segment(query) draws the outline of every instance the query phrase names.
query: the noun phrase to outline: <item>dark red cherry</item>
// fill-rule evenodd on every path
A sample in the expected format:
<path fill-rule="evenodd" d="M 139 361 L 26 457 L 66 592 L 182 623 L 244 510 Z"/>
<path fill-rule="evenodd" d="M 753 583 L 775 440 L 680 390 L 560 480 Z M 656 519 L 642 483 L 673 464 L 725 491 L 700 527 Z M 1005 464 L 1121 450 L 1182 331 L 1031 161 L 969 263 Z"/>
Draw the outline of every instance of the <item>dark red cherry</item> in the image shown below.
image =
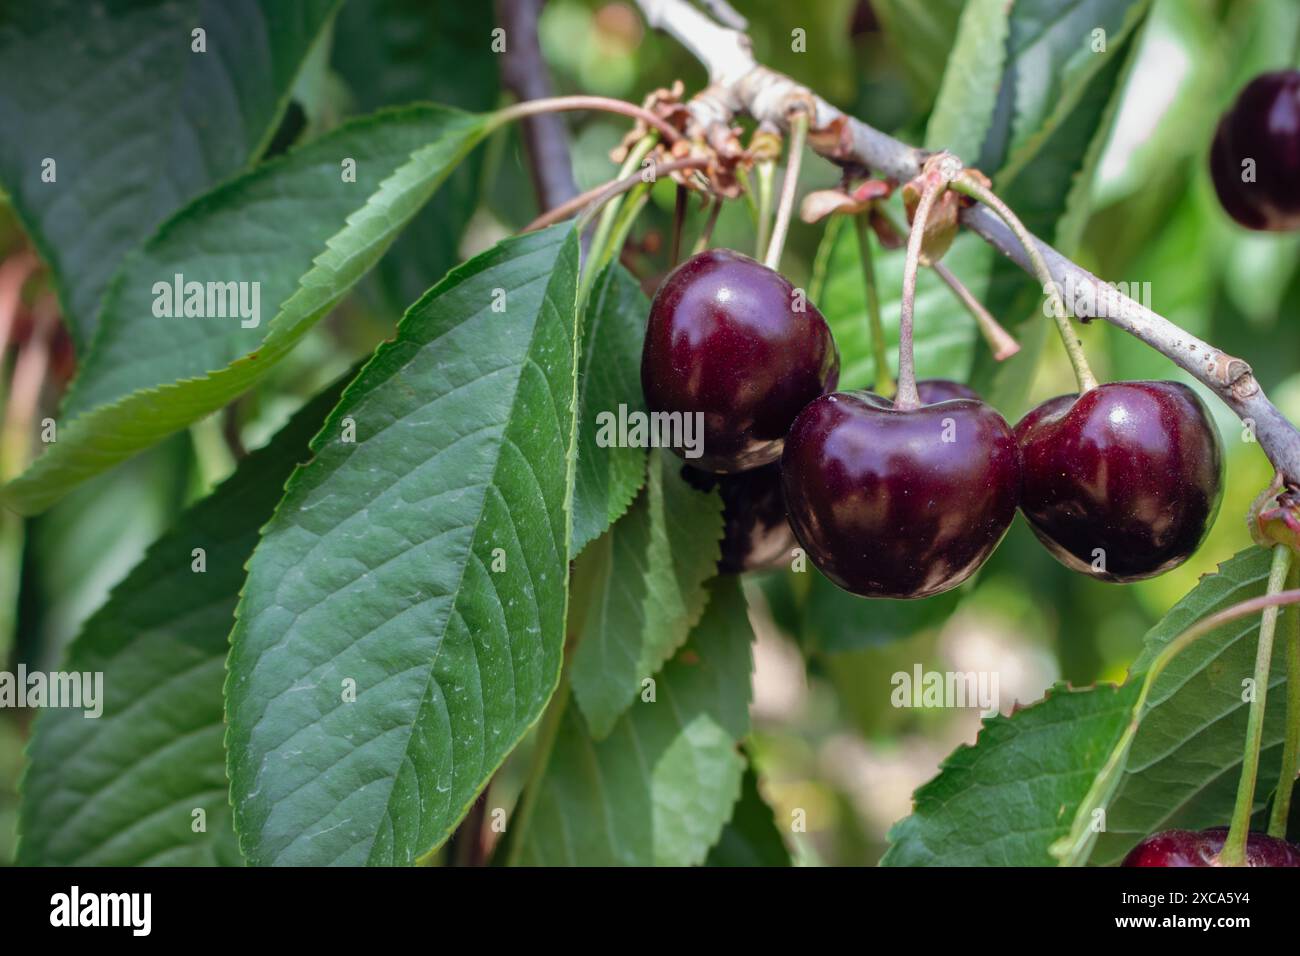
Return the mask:
<path fill-rule="evenodd" d="M 782 458 L 783 483 L 790 522 L 807 555 L 830 580 L 850 592 L 869 597 L 920 598 L 946 591 L 968 578 L 991 554 L 1013 519 L 1020 487 L 1019 458 L 1012 430 L 996 411 L 978 400 L 956 399 L 909 410 L 896 410 L 890 401 L 868 392 L 834 393 L 809 404 L 792 426 Z"/>
<path fill-rule="evenodd" d="M 925 379 L 917 382 L 917 389 L 920 400 L 923 405 L 928 405 L 955 399 L 967 399 L 982 401 L 978 393 L 967 385 L 954 381 L 943 379 Z"/>
<path fill-rule="evenodd" d="M 788 427 L 806 404 L 833 389 L 838 380 L 839 356 L 828 325 L 816 307 L 778 273 L 744 255 L 716 248 L 690 258 L 669 275 L 656 293 L 649 316 L 642 359 L 642 387 L 650 412 L 703 413 L 702 455 L 690 464 L 712 472 L 729 473 L 750 469 L 778 459 Z"/>
<path fill-rule="evenodd" d="M 1212 867 L 1218 865 L 1217 859 L 1226 839 L 1228 829 L 1224 826 L 1203 831 L 1173 830 L 1158 833 L 1144 840 L 1132 849 L 1121 864 L 1125 867 Z M 1247 836 L 1246 865 L 1252 867 L 1300 867 L 1300 849 L 1284 840 L 1259 833 L 1251 833 Z"/>
<path fill-rule="evenodd" d="M 1261 74 L 1246 86 L 1218 124 L 1210 155 L 1210 169 L 1216 191 L 1225 210 L 1240 224 L 1254 230 L 1284 231 L 1300 229 L 1300 70 L 1285 70 Z"/>
<path fill-rule="evenodd" d="M 1034 409 L 1015 427 L 1023 464 L 1024 483 L 1020 507 L 1035 533 L 1053 555 L 1069 568 L 1112 582 L 1130 582 L 1163 573 L 1184 562 L 1201 543 L 1217 511 L 1221 495 L 1223 456 L 1219 436 L 1202 401 L 1181 383 L 1142 381 L 1103 384 L 1081 395 L 1057 396 Z"/>
<path fill-rule="evenodd" d="M 718 568 L 721 573 L 732 574 L 773 569 L 789 562 L 796 540 L 787 520 L 779 463 L 774 463 L 734 475 L 713 475 L 684 465 L 683 476 L 696 487 L 706 491 L 717 486 L 723 502 L 724 531 Z"/>

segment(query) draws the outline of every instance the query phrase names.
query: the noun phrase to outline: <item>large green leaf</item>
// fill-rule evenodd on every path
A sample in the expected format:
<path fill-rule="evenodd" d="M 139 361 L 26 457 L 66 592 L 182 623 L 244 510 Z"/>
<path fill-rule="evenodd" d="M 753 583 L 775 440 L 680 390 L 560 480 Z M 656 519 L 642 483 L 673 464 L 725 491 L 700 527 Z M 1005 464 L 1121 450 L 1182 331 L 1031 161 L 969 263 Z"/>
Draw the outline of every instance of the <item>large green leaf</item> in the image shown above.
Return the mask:
<path fill-rule="evenodd" d="M 1128 720 L 1137 695 L 1135 684 L 1118 688 L 1103 686 L 1078 692 L 1059 684 L 1043 700 L 1008 717 L 997 715 L 986 719 L 974 746 L 962 745 L 943 762 L 939 775 L 915 791 L 915 812 L 890 829 L 890 849 L 882 860 L 882 865 L 1009 866 L 1054 866 L 1048 847 L 1069 831 L 1075 814 Z"/>
<path fill-rule="evenodd" d="M 1203 637 L 1177 655 L 1154 681 L 1119 783 L 1106 811 L 1106 830 L 1099 834 L 1091 859 L 1093 863 L 1117 863 L 1134 844 L 1151 833 L 1168 828 L 1200 829 L 1227 823 L 1232 811 L 1240 770 L 1248 707 L 1243 698 L 1243 681 L 1253 676 L 1260 619 L 1256 616 L 1230 623 Z M 1268 551 L 1253 546 L 1223 563 L 1217 573 L 1206 577 L 1162 618 L 1146 636 L 1143 651 L 1131 670 L 1139 679 L 1157 654 L 1173 639 L 1198 619 L 1265 592 L 1271 556 Z M 1285 656 L 1276 652 L 1269 684 L 1269 704 L 1266 708 L 1256 809 L 1262 808 L 1278 775 L 1285 724 L 1284 696 L 1276 691 L 1286 681 Z"/>
<path fill-rule="evenodd" d="M 30 763 L 23 784 L 20 862 L 30 865 L 238 865 L 240 858 L 231 826 L 225 770 L 222 688 L 230 627 L 247 560 L 292 468 L 306 455 L 308 441 L 342 391 L 337 385 L 310 402 L 265 448 L 251 454 L 228 481 L 182 515 L 176 527 L 158 541 L 87 624 L 71 648 L 62 670 L 103 674 L 103 714 L 87 720 L 79 710 L 47 709 L 38 715 L 28 753 Z M 205 571 L 192 571 L 196 548 L 204 549 Z M 205 812 L 204 827 L 196 831 L 195 809 Z"/>
<path fill-rule="evenodd" d="M 707 593 L 703 585 L 714 573 L 720 555 L 719 542 L 722 535 L 722 501 L 716 490 L 705 493 L 692 488 L 681 476 L 681 459 L 662 448 L 650 458 L 648 485 L 628 513 L 582 555 L 577 566 L 584 583 L 582 605 L 574 616 L 581 621 L 577 648 L 572 663 L 572 689 L 593 736 L 602 739 L 641 691 L 641 681 L 657 672 L 687 638 L 704 609 Z"/>
<path fill-rule="evenodd" d="M 115 0 L 89 5 L 79 0 L 43 0 L 39 3 L 6 3 L 0 11 L 0 59 L 6 74 L 0 85 L 0 179 L 40 254 L 51 265 L 68 325 L 79 348 L 90 343 L 104 289 L 125 254 L 140 243 L 174 210 L 258 157 L 272 137 L 300 67 L 340 0 L 183 0 L 164 4 Z M 200 27 L 206 32 L 206 52 L 193 52 L 191 31 Z M 41 179 L 45 159 L 56 162 L 54 183 Z"/>
<path fill-rule="evenodd" d="M 283 500 L 254 553 L 232 640 L 227 687 L 229 771 L 240 848 L 253 864 L 410 863 L 442 843 L 511 749 L 539 717 L 559 679 L 568 591 L 569 525 L 575 446 L 577 237 L 569 227 L 558 226 L 505 241 L 455 270 L 406 313 L 395 342 L 384 345 L 352 384 L 312 447 L 317 457 L 291 477 Z"/>
<path fill-rule="evenodd" d="M 627 510 L 646 478 L 646 454 L 645 449 L 602 444 L 597 420 L 604 412 L 618 417 L 622 406 L 629 414 L 645 412 L 640 380 L 640 358 L 649 303 L 635 278 L 616 262 L 598 276 L 591 293 L 584 320 L 580 373 L 578 455 L 574 502 L 572 551 L 576 555 L 620 518 Z"/>
<path fill-rule="evenodd" d="M 3 488 L 3 503 L 22 512 L 39 511 L 77 484 L 220 407 L 255 383 L 332 307 L 378 259 L 397 233 L 464 155 L 486 134 L 491 120 L 429 105 L 383 112 L 352 123 L 207 194 L 173 217 L 144 248 L 129 258 L 107 294 L 95 345 L 66 404 L 72 420 L 61 423 L 57 439 L 25 473 Z M 179 272 L 189 281 L 258 282 L 264 314 L 256 327 L 244 328 L 241 318 L 158 318 L 154 313 L 156 282 L 168 283 Z M 346 160 L 356 161 L 356 182 L 343 176 Z"/>
<path fill-rule="evenodd" d="M 495 106 L 499 95 L 499 54 L 492 52 L 491 33 L 495 23 L 493 5 L 486 3 L 430 3 L 426 0 L 348 0 L 338 17 L 331 63 L 349 86 L 360 112 L 420 101 L 433 101 L 473 112 L 487 111 Z M 479 201 L 482 160 L 477 152 L 466 158 L 450 176 L 447 183 L 413 219 L 374 271 L 387 306 L 397 315 L 458 261 L 459 241 Z"/>
<path fill-rule="evenodd" d="M 929 149 L 946 149 L 968 162 L 974 162 L 991 125 L 1007 53 L 1005 42 L 1012 4 L 990 0 L 967 4 L 961 14 L 955 41 L 946 62 L 941 86 L 926 129 L 925 147 Z"/>
<path fill-rule="evenodd" d="M 654 701 L 640 700 L 620 719 L 606 740 L 593 741 L 577 708 L 567 708 L 519 858 L 524 865 L 654 865 L 687 866 L 702 863 L 721 833 L 740 794 L 745 762 L 736 742 L 747 733 L 753 639 L 743 596 L 734 578 L 716 578 L 711 586 L 708 608 L 686 644 L 655 678 Z"/>

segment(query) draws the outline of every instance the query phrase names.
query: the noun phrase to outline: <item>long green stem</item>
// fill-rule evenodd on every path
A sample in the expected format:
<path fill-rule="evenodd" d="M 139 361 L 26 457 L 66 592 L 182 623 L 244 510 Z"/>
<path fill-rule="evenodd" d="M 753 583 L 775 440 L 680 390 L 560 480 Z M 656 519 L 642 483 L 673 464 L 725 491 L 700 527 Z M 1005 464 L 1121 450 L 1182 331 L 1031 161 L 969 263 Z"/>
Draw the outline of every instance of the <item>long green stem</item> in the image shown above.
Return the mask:
<path fill-rule="evenodd" d="M 624 196 L 616 196 L 607 203 L 602 211 L 590 244 L 587 265 L 582 274 L 578 294 L 579 309 L 585 303 L 594 280 L 618 247 L 610 243 L 611 233 L 621 208 L 625 205 Z M 652 130 L 632 147 L 618 173 L 618 179 L 623 179 L 635 172 L 658 141 L 659 134 Z"/>
<path fill-rule="evenodd" d="M 804 148 L 809 127 L 809 114 L 802 110 L 795 113 L 790 121 L 790 135 L 785 173 L 783 179 L 781 195 L 771 238 L 763 261 L 767 267 L 774 270 L 778 269 L 792 215 Z"/>
<path fill-rule="evenodd" d="M 1243 866 L 1246 861 L 1246 851 L 1257 779 L 1265 709 L 1275 631 L 1280 608 L 1273 606 L 1264 609 L 1261 619 L 1254 673 L 1253 695 L 1250 703 L 1240 780 L 1228 834 L 1219 857 L 1222 866 Z M 1272 596 L 1283 591 L 1291 562 L 1290 548 L 1280 544 L 1274 547 L 1266 594 Z"/>
<path fill-rule="evenodd" d="M 1281 767 L 1268 830 L 1269 835 L 1280 838 L 1286 835 L 1294 786 L 1300 766 L 1300 610 L 1292 609 L 1283 616 L 1282 636 L 1287 665 L 1287 693 L 1286 724 Z M 1293 589 L 1300 588 L 1300 564 L 1293 564 L 1288 579 L 1288 588 Z"/>
<path fill-rule="evenodd" d="M 1097 386 L 1097 381 L 1087 361 L 1081 342 L 1072 327 L 1060 293 L 1033 236 L 1009 207 L 989 189 L 968 175 L 961 175 L 953 181 L 952 188 L 983 203 L 994 211 L 1017 236 L 1030 260 L 1035 275 L 1049 300 L 1061 339 L 1066 350 L 1081 392 L 1087 391 Z"/>
<path fill-rule="evenodd" d="M 867 320 L 876 369 L 874 389 L 880 395 L 887 398 L 893 397 L 895 383 L 891 372 L 884 332 L 868 219 L 867 215 L 857 215 L 853 217 L 855 223 L 864 285 Z"/>
<path fill-rule="evenodd" d="M 775 171 L 775 163 L 772 159 L 758 162 L 756 168 L 758 180 L 758 198 L 757 215 L 758 219 L 756 237 L 755 258 L 761 259 L 766 252 L 771 228 L 772 206 Z"/>

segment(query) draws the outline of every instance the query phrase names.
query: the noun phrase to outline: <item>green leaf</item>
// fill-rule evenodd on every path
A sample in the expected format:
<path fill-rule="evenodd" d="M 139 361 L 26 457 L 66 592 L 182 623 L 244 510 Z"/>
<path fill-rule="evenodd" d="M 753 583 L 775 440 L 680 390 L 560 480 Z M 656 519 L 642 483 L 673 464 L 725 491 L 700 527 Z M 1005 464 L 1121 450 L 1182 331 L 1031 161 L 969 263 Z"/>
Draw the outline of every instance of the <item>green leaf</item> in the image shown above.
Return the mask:
<path fill-rule="evenodd" d="M 1078 692 L 1057 684 L 1043 700 L 1008 717 L 996 715 L 985 720 L 975 745 L 962 745 L 942 763 L 939 775 L 915 791 L 915 812 L 890 829 L 890 847 L 881 865 L 1006 866 L 1054 866 L 1048 847 L 1068 832 L 1080 804 L 1129 719 L 1138 691 L 1132 683 L 1119 688 L 1104 685 Z"/>
<path fill-rule="evenodd" d="M 654 702 L 639 700 L 605 740 L 593 741 L 577 708 L 568 708 L 546 771 L 520 859 L 524 865 L 641 865 L 688 866 L 701 864 L 718 839 L 740 793 L 745 762 L 736 745 L 747 732 L 753 638 L 742 593 L 734 578 L 716 578 L 710 587 L 709 605 L 689 641 L 656 677 Z"/>
<path fill-rule="evenodd" d="M 1097 126 L 1080 123 L 1078 111 L 1098 75 L 1115 68 L 1127 55 L 1128 41 L 1147 15 L 1150 0 L 1017 0 L 1011 13 L 1008 41 L 1008 66 L 999 89 L 999 120 L 986 143 L 980 163 L 987 169 L 999 169 L 999 181 L 1012 178 L 1040 152 L 1043 143 L 1068 127 L 1088 141 Z"/>
<path fill-rule="evenodd" d="M 958 31 L 964 0 L 873 0 L 872 5 L 891 44 L 900 57 L 908 83 L 918 100 L 922 114 L 928 110 L 940 88 L 946 62 Z"/>
<path fill-rule="evenodd" d="M 572 665 L 572 690 L 594 738 L 604 738 L 641 690 L 641 682 L 655 673 L 684 642 L 703 611 L 707 595 L 704 584 L 716 572 L 723 526 L 720 494 L 695 490 L 681 477 L 682 461 L 664 449 L 650 458 L 648 484 L 629 512 L 579 558 L 577 572 L 585 582 L 580 607 L 574 606 L 581 623 Z"/>
<path fill-rule="evenodd" d="M 584 323 L 579 385 L 580 404 L 577 469 L 574 502 L 572 553 L 578 554 L 627 511 L 646 478 L 646 451 L 600 440 L 598 416 L 607 413 L 617 417 L 624 406 L 629 414 L 646 411 L 640 381 L 640 358 L 649 303 L 635 278 L 616 262 L 599 275 L 590 295 Z"/>
<path fill-rule="evenodd" d="M 430 3 L 425 0 L 349 0 L 338 15 L 332 63 L 351 89 L 359 109 L 364 112 L 420 101 L 433 101 L 476 113 L 493 109 L 499 97 L 499 55 L 492 52 L 491 32 L 496 23 L 491 3 Z M 413 219 L 374 271 L 386 306 L 397 315 L 427 289 L 432 278 L 439 277 L 459 261 L 458 249 L 463 232 L 480 200 L 482 156 L 476 152 L 465 159 L 450 176 L 447 183 Z"/>
<path fill-rule="evenodd" d="M 953 47 L 947 59 L 937 99 L 926 129 L 925 145 L 927 149 L 946 149 L 969 163 L 975 160 L 990 128 L 1007 53 L 1006 46 L 1011 3 L 979 1 L 965 6 L 961 14 Z"/>
<path fill-rule="evenodd" d="M 505 241 L 454 270 L 406 313 L 395 342 L 383 345 L 347 391 L 312 447 L 317 458 L 295 473 L 249 564 L 249 575 L 232 638 L 227 694 L 229 771 L 240 848 L 253 864 L 410 864 L 442 843 L 503 760 L 541 714 L 559 679 L 567 599 L 571 501 L 575 450 L 577 237 L 569 227 L 559 226 Z"/>
<path fill-rule="evenodd" d="M 44 0 L 40 3 L 8 3 L 0 13 L 0 58 L 8 77 L 0 86 L 0 178 L 41 257 L 50 263 L 67 322 L 80 351 L 91 342 L 103 293 L 124 255 L 146 238 L 174 210 L 256 159 L 271 139 L 303 60 L 338 6 L 340 0 L 186 0 L 164 4 L 112 0 L 89 7 L 79 0 Z M 206 53 L 192 52 L 192 29 L 206 30 Z M 42 180 L 42 162 L 55 160 L 55 182 Z"/>
<path fill-rule="evenodd" d="M 1259 628 L 1259 616 L 1231 622 L 1192 643 L 1169 663 L 1153 684 L 1117 788 L 1106 812 L 1106 830 L 1099 835 L 1090 862 L 1103 864 L 1118 862 L 1137 842 L 1155 831 L 1172 828 L 1200 829 L 1227 823 L 1232 811 L 1240 769 L 1248 706 L 1242 699 L 1244 680 L 1253 676 Z M 1265 592 L 1271 556 L 1268 551 L 1253 546 L 1223 563 L 1216 574 L 1206 576 L 1149 631 L 1131 673 L 1139 677 L 1170 641 L 1199 619 Z M 1285 708 L 1278 690 L 1286 681 L 1285 656 L 1275 652 L 1269 684 L 1270 706 L 1266 709 L 1255 810 L 1263 808 L 1278 774 L 1285 724 Z"/>
<path fill-rule="evenodd" d="M 24 865 L 239 865 L 240 858 L 231 826 L 225 770 L 222 688 L 230 627 L 247 560 L 292 468 L 305 456 L 308 441 L 341 393 L 341 383 L 312 400 L 265 447 L 246 458 L 232 477 L 181 516 L 176 526 L 157 542 L 84 627 L 62 667 L 63 671 L 103 674 L 103 715 L 87 720 L 80 710 L 45 709 L 36 718 L 23 785 L 20 860 Z M 196 547 L 204 550 L 206 570 L 199 574 L 191 569 Z M 194 810 L 203 809 L 206 829 L 195 833 Z"/>
<path fill-rule="evenodd" d="M 57 441 L 20 476 L 2 489 L 3 504 L 26 514 L 44 509 L 73 486 L 226 404 L 261 378 L 372 266 L 405 223 L 489 128 L 491 119 L 426 105 L 381 113 L 352 123 L 209 193 L 173 217 L 146 246 L 128 259 L 108 292 L 95 345 L 65 406 L 72 420 L 60 424 Z M 261 305 L 275 318 L 245 329 L 240 318 L 155 317 L 155 282 L 168 283 L 179 273 L 188 281 L 259 282 Z M 356 182 L 344 181 L 342 162 L 356 160 Z"/>
<path fill-rule="evenodd" d="M 709 853 L 706 865 L 713 867 L 788 867 L 792 865 L 790 853 L 778 828 L 772 810 L 764 801 L 759 791 L 757 776 L 751 764 L 746 767 L 742 783 L 741 796 L 735 807 L 731 820 L 726 825 L 718 842 Z"/>
<path fill-rule="evenodd" d="M 1126 4 L 1125 29 L 1109 37 L 1108 54 L 1090 54 L 1100 68 L 1083 76 L 1086 86 L 1070 95 L 1071 111 L 1066 115 L 1057 115 L 1014 156 L 1011 163 L 994 177 L 999 193 L 1034 234 L 1049 238 L 1066 255 L 1072 255 L 1088 219 L 1092 180 L 1124 88 L 1123 80 L 1136 48 L 1137 26 L 1145 15 L 1146 3 Z M 994 261 L 991 285 L 995 293 L 983 301 L 1021 343 L 1021 352 L 1009 361 L 996 364 L 986 350 L 978 350 L 971 382 L 988 400 L 1004 408 L 1020 403 L 1045 342 L 1055 334 L 1042 309 L 1041 287 L 1007 260 Z"/>

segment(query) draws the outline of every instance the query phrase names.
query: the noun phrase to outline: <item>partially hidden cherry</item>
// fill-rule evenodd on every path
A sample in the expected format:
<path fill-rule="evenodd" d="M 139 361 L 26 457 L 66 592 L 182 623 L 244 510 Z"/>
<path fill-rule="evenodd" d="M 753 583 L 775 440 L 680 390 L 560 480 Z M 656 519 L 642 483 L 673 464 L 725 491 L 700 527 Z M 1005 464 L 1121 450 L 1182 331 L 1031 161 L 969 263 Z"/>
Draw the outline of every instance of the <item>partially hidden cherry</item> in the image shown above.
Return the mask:
<path fill-rule="evenodd" d="M 1225 210 L 1240 224 L 1253 230 L 1286 231 L 1300 229 L 1300 70 L 1284 70 L 1261 74 L 1249 83 L 1219 122 L 1210 152 L 1210 169 L 1216 192 Z"/>
<path fill-rule="evenodd" d="M 974 390 L 965 384 L 950 380 L 942 379 L 924 379 L 917 382 L 917 392 L 922 405 L 928 405 L 955 399 L 970 399 L 982 402 L 980 395 Z"/>
<path fill-rule="evenodd" d="M 1132 849 L 1121 864 L 1125 867 L 1211 867 L 1219 865 L 1218 858 L 1226 839 L 1228 829 L 1223 826 L 1202 831 L 1172 830 L 1158 833 L 1145 839 Z M 1252 867 L 1300 867 L 1300 848 L 1284 840 L 1259 833 L 1251 833 L 1247 836 L 1246 865 Z"/>
<path fill-rule="evenodd" d="M 781 462 L 789 520 L 802 547 L 817 567 L 839 587 L 862 596 L 911 599 L 938 594 L 963 582 L 987 559 L 1004 535 L 1014 515 L 1020 488 L 1020 463 L 1013 432 L 999 414 L 983 402 L 962 398 L 902 411 L 872 392 L 833 393 L 809 404 L 792 425 Z"/>
<path fill-rule="evenodd" d="M 1203 403 L 1188 386 L 1171 382 L 1138 381 L 1103 384 L 1080 395 L 1059 396 L 1036 407 L 1015 427 L 1023 464 L 1024 483 L 1020 507 L 1038 538 L 1065 566 L 1110 582 L 1129 582 L 1161 574 L 1184 562 L 1199 546 L 1216 514 L 1221 496 L 1223 457 L 1219 436 Z"/>
<path fill-rule="evenodd" d="M 789 560 L 796 541 L 787 519 L 779 463 L 773 463 L 733 475 L 713 475 L 684 465 L 683 476 L 695 487 L 705 491 L 717 486 L 723 502 L 724 529 L 718 570 L 727 575 L 778 568 Z"/>
<path fill-rule="evenodd" d="M 643 351 L 641 375 L 646 404 L 652 413 L 703 414 L 702 455 L 689 463 L 708 471 L 733 474 L 777 460 L 790 425 L 806 404 L 833 389 L 838 381 L 839 357 L 828 325 L 816 307 L 778 273 L 739 253 L 715 248 L 688 259 L 664 280 L 655 296 L 650 312 Z"/>

